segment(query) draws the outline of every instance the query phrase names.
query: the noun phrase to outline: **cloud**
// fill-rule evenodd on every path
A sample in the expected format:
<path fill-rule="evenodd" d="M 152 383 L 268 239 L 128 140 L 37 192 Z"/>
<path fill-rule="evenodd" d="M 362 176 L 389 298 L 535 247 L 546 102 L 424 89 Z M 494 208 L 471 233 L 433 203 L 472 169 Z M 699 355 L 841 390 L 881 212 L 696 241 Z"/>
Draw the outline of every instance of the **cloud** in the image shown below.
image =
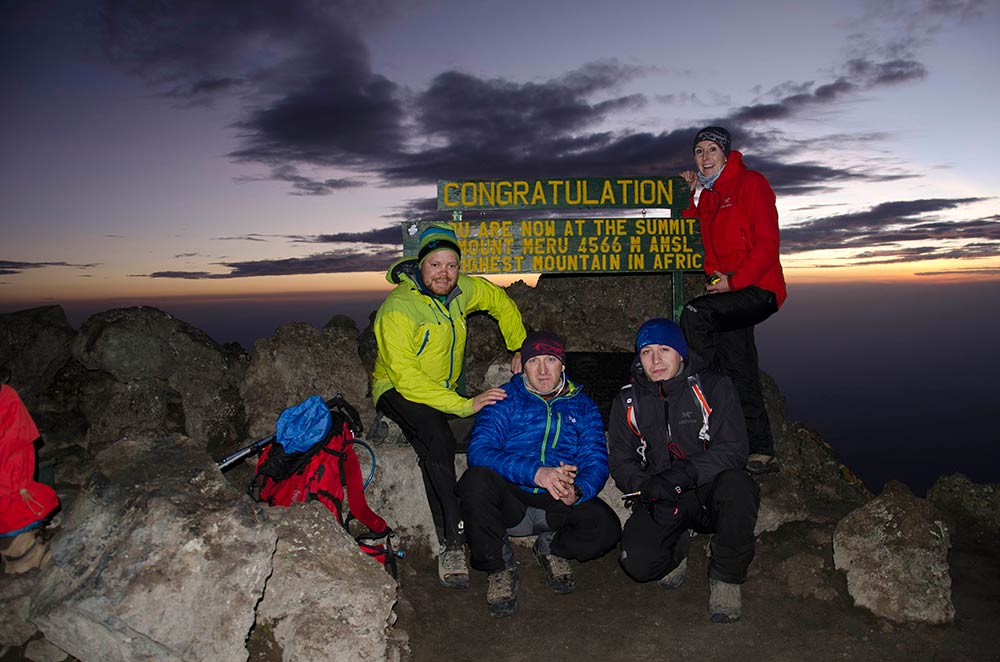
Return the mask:
<path fill-rule="evenodd" d="M 380 229 L 373 229 L 363 232 L 350 232 L 330 234 L 323 234 L 311 236 L 294 235 L 287 237 L 294 241 L 305 243 L 348 243 L 371 244 L 384 244 L 402 248 L 402 232 L 400 226 L 396 225 Z"/>
<path fill-rule="evenodd" d="M 937 276 L 960 275 L 968 276 L 969 275 L 978 275 L 995 276 L 1000 277 L 1000 267 L 982 268 L 958 269 L 920 272 L 915 272 L 914 276 Z"/>
<path fill-rule="evenodd" d="M 325 195 L 338 190 L 363 186 L 364 182 L 358 179 L 344 178 L 331 178 L 323 179 L 311 178 L 301 174 L 296 166 L 289 164 L 280 164 L 272 167 L 270 177 L 260 177 L 242 176 L 236 179 L 241 182 L 270 180 L 282 181 L 292 184 L 295 195 Z"/>
<path fill-rule="evenodd" d="M 56 267 L 60 267 L 80 269 L 91 269 L 101 265 L 98 263 L 88 263 L 78 264 L 63 262 L 28 262 L 0 260 L 0 275 L 12 275 L 21 273 L 26 270 Z"/>
<path fill-rule="evenodd" d="M 276 235 L 265 235 L 257 233 L 252 233 L 246 235 L 223 237 L 214 237 L 213 239 L 221 241 L 248 241 L 265 242 L 269 240 L 268 237 L 273 237 Z"/>
<path fill-rule="evenodd" d="M 227 273 L 212 273 L 204 271 L 161 271 L 148 274 L 133 274 L 134 277 L 199 280 L 204 279 L 227 279 L 257 276 L 269 276 L 384 271 L 391 263 L 400 256 L 400 251 L 398 247 L 391 249 L 383 249 L 365 252 L 346 248 L 298 258 L 233 262 L 222 264 L 231 270 Z"/>
<path fill-rule="evenodd" d="M 856 266 L 947 259 L 965 259 L 1000 257 L 1000 218 L 994 216 L 978 219 L 948 221 L 935 219 L 936 212 L 957 209 L 986 199 L 982 198 L 961 198 L 887 202 L 864 211 L 821 218 L 781 229 L 782 254 L 791 255 L 826 250 L 855 251 L 842 259 L 842 266 Z"/>

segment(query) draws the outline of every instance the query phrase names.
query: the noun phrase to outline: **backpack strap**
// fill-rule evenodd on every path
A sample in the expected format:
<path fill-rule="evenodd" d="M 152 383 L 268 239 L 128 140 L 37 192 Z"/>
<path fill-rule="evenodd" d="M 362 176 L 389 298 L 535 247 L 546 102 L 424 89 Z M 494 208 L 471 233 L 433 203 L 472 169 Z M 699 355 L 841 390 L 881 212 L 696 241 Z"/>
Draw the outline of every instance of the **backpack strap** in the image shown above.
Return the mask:
<path fill-rule="evenodd" d="M 331 411 L 339 411 L 346 419 L 349 427 L 355 436 L 360 436 L 363 432 L 363 425 L 359 414 L 356 408 L 346 401 L 342 394 L 338 393 L 325 403 Z"/>
<path fill-rule="evenodd" d="M 638 425 L 638 420 L 637 416 L 638 406 L 637 398 L 633 394 L 633 386 L 631 383 L 622 387 L 621 391 L 625 399 L 626 413 L 626 424 L 629 429 L 639 440 L 639 444 L 636 450 L 641 459 L 642 468 L 645 468 L 648 463 L 646 453 L 648 444 L 646 438 L 641 431 Z"/>
<path fill-rule="evenodd" d="M 707 398 L 704 393 L 701 383 L 699 374 L 693 374 L 686 379 L 690 388 L 691 388 L 702 415 L 702 425 L 699 431 L 698 436 L 703 444 L 703 448 L 708 449 L 711 440 L 709 430 L 709 419 L 712 410 Z"/>

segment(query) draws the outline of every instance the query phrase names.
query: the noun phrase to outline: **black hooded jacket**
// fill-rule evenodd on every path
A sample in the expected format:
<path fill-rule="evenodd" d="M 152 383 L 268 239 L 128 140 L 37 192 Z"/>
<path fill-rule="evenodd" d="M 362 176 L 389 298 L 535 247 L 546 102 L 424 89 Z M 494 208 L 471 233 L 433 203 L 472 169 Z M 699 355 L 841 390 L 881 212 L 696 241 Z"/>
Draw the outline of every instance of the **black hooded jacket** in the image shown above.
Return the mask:
<path fill-rule="evenodd" d="M 703 363 L 695 353 L 691 352 L 677 376 L 667 380 L 652 383 L 645 375 L 638 354 L 632 363 L 632 382 L 622 388 L 612 404 L 608 428 L 609 466 L 612 477 L 623 494 L 639 491 L 650 476 L 670 469 L 673 462 L 682 458 L 689 460 L 697 470 L 699 486 L 711 482 L 721 471 L 744 468 L 748 455 L 748 438 L 744 419 L 737 394 L 730 378 L 700 367 Z M 638 430 L 646 440 L 645 463 L 640 452 L 641 438 L 631 429 L 628 412 L 630 405 L 634 411 Z M 705 396 L 709 409 L 707 430 L 703 430 L 703 411 L 696 394 L 695 383 Z"/>

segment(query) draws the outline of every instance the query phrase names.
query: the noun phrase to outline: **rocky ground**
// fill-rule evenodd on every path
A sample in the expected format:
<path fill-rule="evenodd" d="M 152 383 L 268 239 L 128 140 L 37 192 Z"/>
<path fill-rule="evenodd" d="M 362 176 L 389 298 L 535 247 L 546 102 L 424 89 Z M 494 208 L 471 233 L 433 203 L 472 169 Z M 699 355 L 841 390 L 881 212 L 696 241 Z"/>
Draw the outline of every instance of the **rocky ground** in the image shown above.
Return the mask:
<path fill-rule="evenodd" d="M 526 548 L 516 549 L 521 584 L 519 613 L 508 619 L 491 619 L 485 606 L 485 575 L 474 574 L 470 591 L 451 591 L 437 585 L 435 560 L 427 553 L 411 552 L 401 567 L 400 627 L 408 632 L 414 662 L 435 660 L 576 662 L 580 660 L 747 660 L 798 661 L 850 660 L 965 661 L 1000 660 L 1000 643 L 994 631 L 1000 619 L 1000 558 L 993 550 L 956 546 L 950 556 L 957 621 L 950 626 L 892 625 L 851 604 L 843 574 L 833 570 L 831 542 L 832 526 L 797 522 L 760 537 L 757 557 L 743 591 L 744 616 L 738 624 L 716 625 L 707 621 L 707 536 L 695 537 L 687 582 L 675 591 L 663 591 L 655 583 L 638 585 L 623 574 L 613 553 L 587 564 L 576 564 L 578 591 L 566 597 L 553 594 L 545 586 L 541 571 Z"/>

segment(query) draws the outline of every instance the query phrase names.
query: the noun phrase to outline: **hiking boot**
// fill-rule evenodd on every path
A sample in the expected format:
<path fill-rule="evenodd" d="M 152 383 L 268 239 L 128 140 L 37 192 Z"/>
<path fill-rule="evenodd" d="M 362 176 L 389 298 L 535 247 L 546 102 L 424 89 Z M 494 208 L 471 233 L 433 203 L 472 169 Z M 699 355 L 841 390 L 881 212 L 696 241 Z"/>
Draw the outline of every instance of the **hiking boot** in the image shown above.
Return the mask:
<path fill-rule="evenodd" d="M 42 566 L 50 559 L 50 555 L 44 543 L 38 539 L 37 531 L 33 529 L 19 534 L 11 539 L 7 539 L 7 545 L 2 554 L 4 571 L 9 574 L 18 574 L 28 572 Z"/>
<path fill-rule="evenodd" d="M 658 587 L 669 590 L 678 589 L 686 578 L 687 568 L 687 558 L 685 557 L 678 566 L 658 581 Z"/>
<path fill-rule="evenodd" d="M 544 571 L 546 583 L 556 594 L 569 594 L 575 590 L 575 581 L 572 568 L 568 560 L 551 554 L 542 553 L 536 541 L 532 548 L 532 554 Z"/>
<path fill-rule="evenodd" d="M 733 623 L 739 621 L 741 614 L 741 588 L 739 584 L 733 584 L 710 578 L 709 618 L 712 623 Z"/>
<path fill-rule="evenodd" d="M 452 545 L 447 547 L 438 555 L 438 569 L 440 584 L 446 588 L 459 589 L 467 589 L 469 585 L 469 570 L 465 555 L 464 545 Z"/>
<path fill-rule="evenodd" d="M 781 469 L 773 455 L 754 453 L 749 456 L 746 466 L 746 470 L 750 473 L 756 475 L 777 472 Z"/>
<path fill-rule="evenodd" d="M 507 617 L 515 614 L 518 610 L 517 594 L 519 583 L 515 568 L 506 568 L 488 575 L 487 599 L 490 615 L 497 618 Z"/>

